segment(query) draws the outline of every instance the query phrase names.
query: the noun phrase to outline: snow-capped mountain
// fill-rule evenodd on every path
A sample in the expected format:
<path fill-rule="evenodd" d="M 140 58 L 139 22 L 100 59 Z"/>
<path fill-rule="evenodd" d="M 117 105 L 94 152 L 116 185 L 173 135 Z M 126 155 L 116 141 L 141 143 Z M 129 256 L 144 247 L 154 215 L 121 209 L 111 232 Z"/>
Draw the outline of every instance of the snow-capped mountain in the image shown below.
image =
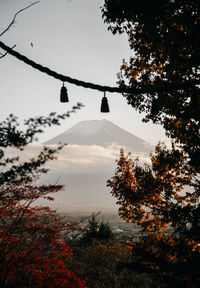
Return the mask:
<path fill-rule="evenodd" d="M 149 152 L 151 149 L 151 145 L 147 142 L 136 136 L 128 132 L 111 122 L 106 120 L 91 120 L 89 121 L 82 121 L 77 124 L 63 133 L 49 140 L 44 144 L 54 144 L 63 143 L 83 145 L 96 145 L 105 147 L 110 145 L 115 144 L 122 147 L 128 147 L 131 151 L 138 152 Z"/>
<path fill-rule="evenodd" d="M 64 191 L 55 194 L 55 200 L 52 204 L 52 208 L 57 208 L 61 211 L 81 210 L 88 211 L 96 211 L 108 209 L 117 209 L 115 198 L 110 195 L 110 190 L 106 185 L 106 181 L 114 175 L 116 166 L 115 160 L 120 158 L 120 148 L 123 147 L 126 153 L 131 152 L 131 158 L 134 159 L 138 157 L 142 163 L 149 161 L 149 153 L 152 149 L 151 145 L 145 141 L 119 127 L 110 121 L 104 120 L 93 120 L 89 121 L 84 121 L 80 122 L 63 133 L 49 140 L 45 144 L 52 144 L 65 143 L 69 144 L 60 151 L 57 161 L 48 163 L 50 171 L 47 175 L 45 174 L 41 180 L 48 183 L 54 183 L 65 184 Z M 30 148 L 31 152 L 34 149 Z"/>

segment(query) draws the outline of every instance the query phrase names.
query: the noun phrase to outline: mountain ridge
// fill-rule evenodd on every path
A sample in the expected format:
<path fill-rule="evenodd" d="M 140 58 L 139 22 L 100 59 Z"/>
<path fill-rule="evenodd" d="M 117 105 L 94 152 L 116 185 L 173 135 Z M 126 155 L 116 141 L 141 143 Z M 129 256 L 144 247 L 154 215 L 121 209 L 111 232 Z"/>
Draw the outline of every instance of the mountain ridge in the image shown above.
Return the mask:
<path fill-rule="evenodd" d="M 142 139 L 123 129 L 110 121 L 104 119 L 102 120 L 88 120 L 82 121 L 73 126 L 62 133 L 52 138 L 44 143 L 48 145 L 62 143 L 84 145 L 96 145 L 106 147 L 113 144 L 120 146 L 125 147 L 131 148 L 132 151 L 137 152 L 151 152 L 152 147 L 149 143 Z"/>

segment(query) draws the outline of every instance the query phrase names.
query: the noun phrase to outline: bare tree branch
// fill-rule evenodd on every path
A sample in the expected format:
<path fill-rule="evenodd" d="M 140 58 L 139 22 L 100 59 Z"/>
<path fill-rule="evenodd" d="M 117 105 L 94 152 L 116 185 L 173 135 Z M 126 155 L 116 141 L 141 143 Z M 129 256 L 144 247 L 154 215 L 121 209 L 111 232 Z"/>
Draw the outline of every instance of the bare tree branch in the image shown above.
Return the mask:
<path fill-rule="evenodd" d="M 1 33 L 0 32 L 0 37 L 6 33 L 12 26 L 15 22 L 16 18 L 18 15 L 19 14 L 25 10 L 29 9 L 31 7 L 36 4 L 40 2 L 41 1 L 37 1 L 29 5 L 24 8 L 21 9 L 17 12 L 15 14 L 12 20 L 5 30 Z"/>

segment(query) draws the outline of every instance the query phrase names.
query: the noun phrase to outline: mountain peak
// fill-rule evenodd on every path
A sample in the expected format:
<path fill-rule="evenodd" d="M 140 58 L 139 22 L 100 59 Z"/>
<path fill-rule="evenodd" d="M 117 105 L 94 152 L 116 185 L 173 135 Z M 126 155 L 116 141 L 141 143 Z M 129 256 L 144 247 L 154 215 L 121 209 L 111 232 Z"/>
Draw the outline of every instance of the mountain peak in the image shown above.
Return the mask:
<path fill-rule="evenodd" d="M 124 147 L 128 147 L 130 151 L 139 152 L 149 152 L 151 149 L 151 145 L 147 142 L 136 136 L 121 128 L 110 121 L 104 119 L 102 120 L 92 120 L 82 121 L 78 123 L 72 127 L 61 134 L 49 140 L 44 144 L 56 144 L 60 142 L 63 143 L 83 145 L 96 145 L 105 147 L 109 145 L 114 144 Z"/>
<path fill-rule="evenodd" d="M 113 125 L 116 125 L 112 123 L 112 122 L 105 119 L 101 119 L 103 120 L 85 120 L 78 123 L 66 131 L 67 133 L 69 132 L 73 132 L 74 134 L 76 130 L 78 132 L 82 135 L 83 134 L 93 134 L 100 130 Z"/>

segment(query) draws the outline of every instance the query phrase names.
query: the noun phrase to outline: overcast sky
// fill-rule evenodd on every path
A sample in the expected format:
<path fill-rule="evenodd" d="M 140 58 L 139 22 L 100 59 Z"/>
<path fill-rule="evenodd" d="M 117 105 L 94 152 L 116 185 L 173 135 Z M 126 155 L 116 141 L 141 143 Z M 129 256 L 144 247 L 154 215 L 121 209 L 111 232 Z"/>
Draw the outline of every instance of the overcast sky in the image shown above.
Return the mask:
<path fill-rule="evenodd" d="M 107 31 L 107 26 L 102 20 L 100 7 L 104 0 L 41 0 L 39 4 L 34 6 L 18 15 L 17 23 L 0 39 L 8 45 L 17 45 L 15 49 L 28 57 L 60 73 L 82 80 L 105 85 L 116 86 L 117 76 L 123 58 L 128 59 L 131 54 L 126 35 L 117 35 L 113 36 L 111 32 Z M 62 113 L 70 109 L 77 101 L 82 102 L 86 107 L 66 121 L 59 127 L 48 129 L 40 139 L 41 143 L 59 134 L 80 121 L 94 119 L 107 119 L 146 141 L 154 144 L 159 140 L 164 138 L 164 132 L 162 128 L 156 125 L 141 123 L 142 116 L 127 104 L 122 95 L 115 93 L 107 93 L 111 112 L 106 114 L 100 113 L 100 104 L 103 93 L 89 89 L 74 86 L 70 84 L 66 84 L 69 93 L 70 103 L 59 103 L 59 96 L 62 83 L 30 67 L 11 56 L 7 56 L 0 60 L 0 95 L 1 99 L 0 112 L 0 120 L 4 119 L 8 114 L 13 113 L 22 119 L 34 116 L 45 115 L 53 111 Z M 16 11 L 30 4 L 30 1 L 20 0 L 0 0 L 0 26 L 1 32 L 7 27 Z"/>

